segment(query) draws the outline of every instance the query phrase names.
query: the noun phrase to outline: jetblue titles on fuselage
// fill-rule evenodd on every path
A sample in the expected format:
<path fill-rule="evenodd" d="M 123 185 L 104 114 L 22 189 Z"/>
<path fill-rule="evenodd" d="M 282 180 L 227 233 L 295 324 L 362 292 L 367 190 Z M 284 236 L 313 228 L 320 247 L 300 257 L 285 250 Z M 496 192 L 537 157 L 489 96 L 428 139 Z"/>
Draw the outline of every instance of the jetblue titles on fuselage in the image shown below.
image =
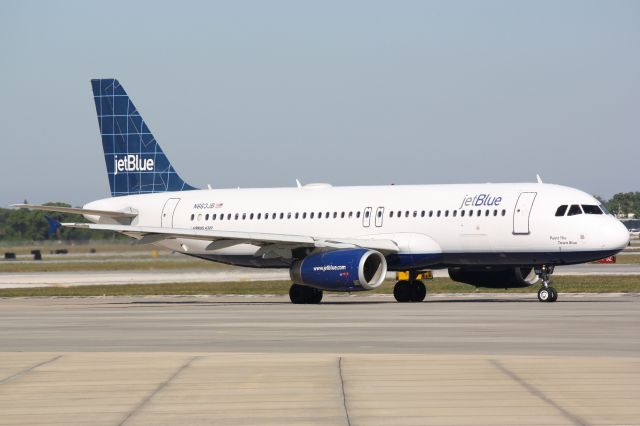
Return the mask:
<path fill-rule="evenodd" d="M 499 206 L 502 201 L 502 196 L 493 196 L 487 192 L 487 194 L 481 193 L 474 196 L 465 195 L 459 208 L 470 206 Z"/>

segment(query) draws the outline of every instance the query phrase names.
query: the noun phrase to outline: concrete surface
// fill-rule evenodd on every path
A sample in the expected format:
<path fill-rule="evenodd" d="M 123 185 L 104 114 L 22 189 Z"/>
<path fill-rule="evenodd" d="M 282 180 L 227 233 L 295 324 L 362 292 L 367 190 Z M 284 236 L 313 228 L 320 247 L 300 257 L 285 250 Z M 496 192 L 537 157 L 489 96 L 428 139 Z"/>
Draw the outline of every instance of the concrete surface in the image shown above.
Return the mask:
<path fill-rule="evenodd" d="M 290 280 L 288 270 L 259 269 L 230 267 L 220 267 L 217 263 L 215 269 L 209 270 L 205 268 L 196 270 L 167 270 L 143 271 L 139 270 L 125 271 L 36 272 L 0 273 L 0 288 L 13 288 L 59 286 L 98 285 L 147 284 L 202 282 L 209 282 Z M 640 275 L 640 264 L 586 264 L 557 267 L 554 275 Z M 435 277 L 448 277 L 447 270 L 437 270 L 433 272 Z M 396 273 L 389 273 L 388 278 L 393 279 Z"/>
<path fill-rule="evenodd" d="M 323 305 L 291 305 L 282 297 L 257 296 L 54 298 L 0 299 L 0 424 L 46 424 L 147 425 L 170 424 L 259 425 L 315 424 L 330 425 L 504 425 L 640 424 L 640 295 L 563 295 L 556 304 L 542 304 L 529 295 L 439 295 L 422 304 L 396 304 L 387 296 L 329 296 Z"/>

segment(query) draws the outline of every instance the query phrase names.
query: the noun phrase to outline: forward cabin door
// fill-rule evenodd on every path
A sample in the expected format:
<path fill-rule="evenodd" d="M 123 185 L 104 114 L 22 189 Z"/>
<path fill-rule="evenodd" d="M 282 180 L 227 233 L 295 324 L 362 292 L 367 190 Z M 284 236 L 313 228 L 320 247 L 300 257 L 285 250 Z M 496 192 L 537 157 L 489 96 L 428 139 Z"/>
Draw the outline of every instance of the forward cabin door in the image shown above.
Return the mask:
<path fill-rule="evenodd" d="M 524 235 L 530 233 L 529 219 L 532 207 L 537 194 L 536 192 L 524 192 L 519 195 L 514 211 L 513 218 L 513 234 L 520 234 Z"/>
<path fill-rule="evenodd" d="M 179 198 L 171 198 L 166 201 L 162 211 L 161 222 L 161 227 L 173 228 L 173 218 L 175 210 L 180 200 Z"/>
<path fill-rule="evenodd" d="M 366 208 L 365 208 L 363 216 L 363 226 L 365 227 L 369 227 L 371 222 L 371 217 L 372 207 L 368 207 Z"/>

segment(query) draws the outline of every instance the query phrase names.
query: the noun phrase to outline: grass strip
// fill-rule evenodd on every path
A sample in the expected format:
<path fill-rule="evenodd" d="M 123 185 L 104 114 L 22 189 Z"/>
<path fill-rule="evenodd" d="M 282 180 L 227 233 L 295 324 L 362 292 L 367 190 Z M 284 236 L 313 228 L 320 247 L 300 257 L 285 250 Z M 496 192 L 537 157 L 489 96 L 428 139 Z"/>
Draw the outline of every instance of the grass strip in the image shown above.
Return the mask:
<path fill-rule="evenodd" d="M 169 295 L 212 295 L 235 294 L 254 294 L 258 295 L 269 294 L 283 295 L 288 293 L 291 283 L 287 281 L 251 281 L 249 282 L 193 283 L 143 284 L 121 285 L 54 287 L 0 289 L 0 297 L 25 297 L 44 296 L 49 297 L 118 296 Z M 605 293 L 614 292 L 631 293 L 640 292 L 640 276 L 559 276 L 553 278 L 553 286 L 561 293 Z M 476 291 L 473 286 L 454 282 L 447 278 L 436 278 L 426 282 L 429 293 L 472 293 Z M 539 288 L 537 284 L 530 287 L 519 289 L 477 289 L 482 292 L 536 293 Z M 364 293 L 392 294 L 393 290 L 393 281 L 386 281 L 381 287 L 373 291 Z"/>

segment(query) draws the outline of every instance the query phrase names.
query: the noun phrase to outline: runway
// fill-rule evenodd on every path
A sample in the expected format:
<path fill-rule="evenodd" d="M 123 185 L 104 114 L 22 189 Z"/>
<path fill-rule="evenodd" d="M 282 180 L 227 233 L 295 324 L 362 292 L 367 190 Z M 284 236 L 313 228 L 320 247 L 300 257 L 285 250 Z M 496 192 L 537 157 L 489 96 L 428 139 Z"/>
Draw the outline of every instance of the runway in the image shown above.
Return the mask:
<path fill-rule="evenodd" d="M 555 304 L 540 304 L 533 295 L 434 295 L 424 304 L 397 304 L 387 295 L 362 296 L 330 295 L 322 305 L 293 305 L 281 296 L 139 297 L 0 299 L 0 424 L 214 424 L 218 425 L 289 424 L 362 425 L 493 424 L 640 424 L 640 295 L 565 295 Z"/>
<path fill-rule="evenodd" d="M 0 274 L 0 288 L 13 288 L 59 286 L 105 285 L 142 284 L 216 282 L 290 280 L 288 270 L 275 270 L 232 267 L 233 268 L 222 268 L 218 266 L 213 270 L 201 269 L 194 270 L 184 269 L 173 270 L 97 271 L 60 272 L 16 272 Z M 591 275 L 640 275 L 640 264 L 583 264 L 557 267 L 554 276 L 568 275 L 586 276 Z M 434 277 L 448 277 L 447 270 L 434 270 Z M 392 280 L 396 273 L 389 273 L 388 278 Z"/>

